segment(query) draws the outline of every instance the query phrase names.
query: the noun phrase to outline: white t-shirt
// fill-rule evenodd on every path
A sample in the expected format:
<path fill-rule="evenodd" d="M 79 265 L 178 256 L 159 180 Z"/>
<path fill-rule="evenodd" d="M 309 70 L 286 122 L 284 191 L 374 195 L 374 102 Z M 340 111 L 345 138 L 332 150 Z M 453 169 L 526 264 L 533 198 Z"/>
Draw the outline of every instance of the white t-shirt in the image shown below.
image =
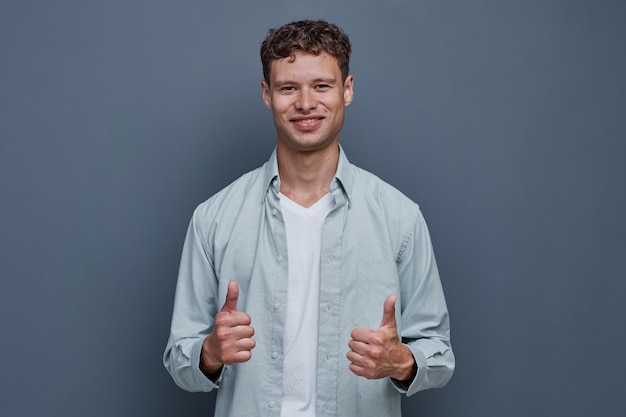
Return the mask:
<path fill-rule="evenodd" d="M 335 206 L 334 196 L 327 194 L 310 207 L 304 208 L 280 193 L 281 209 L 285 223 L 288 253 L 288 289 L 284 344 L 283 392 L 281 417 L 307 416 L 316 417 L 317 378 L 317 357 L 319 310 L 320 270 L 320 262 L 323 224 L 327 215 Z"/>

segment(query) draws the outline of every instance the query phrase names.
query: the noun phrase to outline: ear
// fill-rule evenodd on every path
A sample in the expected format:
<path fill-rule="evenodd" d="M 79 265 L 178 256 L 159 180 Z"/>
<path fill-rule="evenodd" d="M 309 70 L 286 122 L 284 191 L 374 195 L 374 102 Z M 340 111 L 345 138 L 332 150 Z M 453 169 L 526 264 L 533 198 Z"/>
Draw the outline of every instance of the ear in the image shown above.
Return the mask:
<path fill-rule="evenodd" d="M 262 94 L 262 98 L 266 106 L 270 109 L 272 108 L 271 103 L 271 96 L 269 86 L 265 80 L 262 80 L 261 83 Z"/>
<path fill-rule="evenodd" d="M 353 99 L 354 95 L 353 84 L 354 86 L 354 79 L 353 75 L 349 74 L 346 78 L 344 82 L 344 106 L 349 106 Z"/>

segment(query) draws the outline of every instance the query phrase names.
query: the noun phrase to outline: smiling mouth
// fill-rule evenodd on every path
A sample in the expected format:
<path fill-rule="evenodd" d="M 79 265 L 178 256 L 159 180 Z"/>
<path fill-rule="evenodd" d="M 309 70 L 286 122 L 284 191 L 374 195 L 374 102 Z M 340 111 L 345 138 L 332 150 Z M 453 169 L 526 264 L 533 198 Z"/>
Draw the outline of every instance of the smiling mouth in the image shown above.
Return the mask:
<path fill-rule="evenodd" d="M 292 121 L 296 123 L 309 124 L 314 123 L 318 121 L 322 120 L 321 116 L 320 118 L 299 119 L 293 119 Z"/>
<path fill-rule="evenodd" d="M 320 116 L 321 117 L 316 117 L 300 118 L 298 117 L 291 119 L 293 126 L 297 129 L 302 132 L 312 132 L 317 130 L 321 125 L 324 117 Z"/>

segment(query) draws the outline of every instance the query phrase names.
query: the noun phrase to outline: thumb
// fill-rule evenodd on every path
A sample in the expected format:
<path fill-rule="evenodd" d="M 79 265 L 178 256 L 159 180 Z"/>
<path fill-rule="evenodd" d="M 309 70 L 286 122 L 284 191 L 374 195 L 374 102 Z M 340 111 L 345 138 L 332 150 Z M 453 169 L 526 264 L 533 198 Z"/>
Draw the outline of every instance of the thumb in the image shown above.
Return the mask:
<path fill-rule="evenodd" d="M 225 302 L 221 310 L 221 311 L 232 312 L 237 311 L 237 303 L 239 295 L 239 287 L 237 281 L 229 281 Z"/>
<path fill-rule="evenodd" d="M 398 297 L 394 294 L 390 294 L 386 299 L 384 303 L 383 310 L 383 317 L 380 324 L 379 328 L 384 327 L 396 327 L 395 310 L 395 303 Z"/>

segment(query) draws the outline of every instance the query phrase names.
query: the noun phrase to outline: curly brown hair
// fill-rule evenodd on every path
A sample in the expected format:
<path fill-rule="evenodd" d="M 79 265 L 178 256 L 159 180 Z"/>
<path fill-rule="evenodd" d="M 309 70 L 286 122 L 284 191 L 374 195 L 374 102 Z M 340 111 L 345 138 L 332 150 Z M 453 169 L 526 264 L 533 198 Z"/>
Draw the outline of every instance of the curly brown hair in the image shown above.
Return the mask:
<path fill-rule="evenodd" d="M 262 43 L 260 50 L 264 79 L 269 85 L 270 77 L 270 66 L 272 61 L 287 58 L 294 60 L 297 52 L 315 55 L 326 53 L 337 58 L 344 82 L 349 73 L 349 62 L 351 51 L 351 43 L 345 32 L 337 26 L 322 20 L 313 21 L 309 20 L 301 20 L 286 24 L 278 28 L 270 29 L 266 38 Z"/>

